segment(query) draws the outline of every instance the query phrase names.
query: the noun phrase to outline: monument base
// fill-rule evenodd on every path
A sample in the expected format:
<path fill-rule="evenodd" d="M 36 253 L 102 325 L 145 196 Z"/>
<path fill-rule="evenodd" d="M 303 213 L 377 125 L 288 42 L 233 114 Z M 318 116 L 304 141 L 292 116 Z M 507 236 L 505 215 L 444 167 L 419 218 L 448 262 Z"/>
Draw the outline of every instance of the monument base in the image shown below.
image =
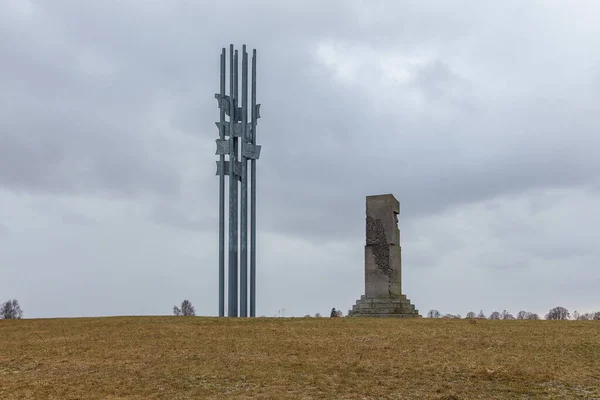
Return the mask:
<path fill-rule="evenodd" d="M 421 317 L 413 304 L 407 299 L 405 295 L 371 298 L 364 295 L 360 298 L 349 312 L 347 316 L 368 317 L 384 317 L 407 318 L 417 318 Z"/>

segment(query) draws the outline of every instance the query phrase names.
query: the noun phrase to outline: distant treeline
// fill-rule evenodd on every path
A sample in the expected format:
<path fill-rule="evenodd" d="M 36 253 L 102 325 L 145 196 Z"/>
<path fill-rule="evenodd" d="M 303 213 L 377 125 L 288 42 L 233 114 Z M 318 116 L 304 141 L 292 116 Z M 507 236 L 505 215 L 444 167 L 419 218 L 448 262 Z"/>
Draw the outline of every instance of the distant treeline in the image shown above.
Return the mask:
<path fill-rule="evenodd" d="M 492 312 L 488 318 L 482 310 L 478 313 L 472 311 L 467 313 L 465 318 L 470 319 L 510 320 L 541 320 L 540 316 L 536 313 L 526 311 L 522 310 L 518 312 L 516 316 L 505 310 L 501 312 L 497 311 Z M 571 314 L 568 309 L 559 306 L 551 309 L 548 312 L 543 318 L 547 320 L 600 320 L 600 311 L 584 313 L 580 313 L 575 311 Z M 460 319 L 462 318 L 460 314 L 443 314 L 435 309 L 430 309 L 427 315 L 427 318 L 441 318 Z"/>
<path fill-rule="evenodd" d="M 468 312 L 464 318 L 468 319 L 510 320 L 538 320 L 542 319 L 537 313 L 521 310 L 515 316 L 506 310 L 493 312 L 488 316 L 481 309 L 478 314 L 472 311 Z M 558 306 L 549 310 L 543 319 L 550 320 L 577 320 L 581 321 L 592 320 L 600 320 L 600 311 L 583 313 L 575 311 L 571 314 L 568 309 Z M 13 299 L 0 304 L 0 319 L 21 319 L 23 316 L 23 312 L 17 300 Z M 190 300 L 184 300 L 179 307 L 174 305 L 173 310 L 173 316 L 196 316 L 195 309 Z M 435 309 L 431 309 L 427 314 L 426 318 L 461 319 L 463 318 L 460 314 L 443 314 L 439 311 Z M 330 317 L 344 317 L 343 311 L 333 308 L 330 313 Z M 283 309 L 279 311 L 279 317 L 283 317 Z M 317 313 L 315 317 L 322 317 L 321 313 Z M 311 317 L 311 315 L 305 315 L 305 317 Z"/>

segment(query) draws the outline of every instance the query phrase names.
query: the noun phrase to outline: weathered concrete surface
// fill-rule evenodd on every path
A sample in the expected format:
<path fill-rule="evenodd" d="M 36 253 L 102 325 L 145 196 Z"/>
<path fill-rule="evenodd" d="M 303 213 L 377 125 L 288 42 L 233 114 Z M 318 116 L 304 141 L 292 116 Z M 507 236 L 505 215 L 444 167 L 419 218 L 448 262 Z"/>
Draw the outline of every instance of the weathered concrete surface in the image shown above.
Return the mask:
<path fill-rule="evenodd" d="M 398 226 L 398 216 L 400 212 L 400 206 L 398 200 L 391 194 L 366 196 L 366 234 L 365 257 L 365 293 L 348 314 L 352 316 L 375 316 L 418 317 L 418 311 L 402 293 L 401 284 L 401 257 L 400 234 Z"/>

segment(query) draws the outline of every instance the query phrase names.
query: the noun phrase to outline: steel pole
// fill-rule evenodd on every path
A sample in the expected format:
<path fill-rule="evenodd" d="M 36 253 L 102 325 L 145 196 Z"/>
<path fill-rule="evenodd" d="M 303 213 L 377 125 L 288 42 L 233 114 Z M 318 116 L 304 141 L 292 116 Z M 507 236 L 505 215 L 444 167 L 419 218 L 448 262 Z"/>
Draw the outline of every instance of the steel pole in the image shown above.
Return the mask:
<path fill-rule="evenodd" d="M 248 55 L 246 51 L 246 45 L 243 45 L 242 52 L 242 119 L 241 144 L 242 148 L 241 161 L 242 174 L 241 181 L 241 210 L 240 233 L 241 244 L 240 265 L 240 317 L 248 317 L 248 266 L 247 237 L 248 229 L 247 224 L 248 220 L 247 171 L 247 158 L 245 154 L 247 139 L 247 123 L 248 89 Z"/>
<path fill-rule="evenodd" d="M 250 224 L 250 233 L 251 237 L 250 246 L 250 317 L 256 317 L 256 159 L 251 159 L 251 201 Z M 253 145 L 256 145 L 257 108 L 256 104 L 256 51 L 254 48 L 252 58 L 251 96 L 251 134 L 250 138 Z"/>
<path fill-rule="evenodd" d="M 224 170 L 225 154 L 220 154 L 220 163 L 221 167 L 219 175 L 219 276 L 219 317 L 224 317 L 225 295 L 225 208 L 225 179 Z M 220 59 L 220 105 L 220 117 L 219 136 L 220 140 L 225 140 L 225 108 L 222 102 L 225 95 L 226 69 L 226 49 L 223 47 Z"/>
<path fill-rule="evenodd" d="M 230 45 L 230 82 L 229 86 L 230 92 L 229 117 L 229 230 L 228 234 L 229 240 L 229 255 L 228 262 L 229 266 L 228 277 L 228 316 L 233 317 L 237 316 L 236 308 L 236 296 L 237 292 L 236 283 L 234 279 L 235 274 L 236 248 L 236 243 L 234 235 L 235 219 L 235 207 L 237 179 L 235 175 L 235 157 L 234 136 L 235 114 L 234 79 L 233 45 Z"/>
<path fill-rule="evenodd" d="M 233 277 L 235 290 L 235 316 L 239 317 L 239 186 L 238 181 L 240 177 L 239 170 L 236 174 L 234 201 L 234 233 L 235 247 L 234 260 L 235 272 Z M 235 50 L 234 55 L 234 78 L 233 82 L 234 86 L 235 108 L 235 119 L 236 125 L 239 121 L 239 112 L 238 107 L 239 101 L 239 97 L 238 82 L 239 84 L 238 71 L 239 62 L 238 55 L 238 50 Z M 239 164 L 239 140 L 237 136 L 234 136 L 233 140 L 234 144 L 234 151 L 236 164 Z"/>

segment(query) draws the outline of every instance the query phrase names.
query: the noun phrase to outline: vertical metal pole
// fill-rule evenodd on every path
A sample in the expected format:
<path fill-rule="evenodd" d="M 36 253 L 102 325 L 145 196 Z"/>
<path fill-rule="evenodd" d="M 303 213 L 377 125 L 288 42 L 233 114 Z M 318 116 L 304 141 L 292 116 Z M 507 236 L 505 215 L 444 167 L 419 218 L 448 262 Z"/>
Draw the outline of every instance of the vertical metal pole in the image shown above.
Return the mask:
<path fill-rule="evenodd" d="M 225 155 L 220 154 L 220 163 L 221 167 L 219 177 L 219 317 L 224 317 L 225 293 L 225 231 L 225 180 L 224 169 Z M 225 97 L 226 66 L 226 49 L 223 47 L 220 59 L 220 87 L 221 103 Z M 225 106 L 219 103 L 220 109 L 220 117 L 219 136 L 220 140 L 225 140 Z"/>
<path fill-rule="evenodd" d="M 247 194 L 247 159 L 244 153 L 247 140 L 247 114 L 248 92 L 248 55 L 246 51 L 246 45 L 243 45 L 242 52 L 242 133 L 242 149 L 241 160 L 242 164 L 241 191 L 241 219 L 240 228 L 241 232 L 240 277 L 240 317 L 248 317 L 248 269 L 247 262 L 248 258 L 247 249 L 247 234 L 248 210 L 247 203 L 248 199 Z"/>
<path fill-rule="evenodd" d="M 237 178 L 235 175 L 235 165 L 236 159 L 234 149 L 234 135 L 235 115 L 234 80 L 233 45 L 230 45 L 230 82 L 229 86 L 230 92 L 230 104 L 229 109 L 230 113 L 229 134 L 229 217 L 229 229 L 228 233 L 229 239 L 229 253 L 228 262 L 229 266 L 228 275 L 228 316 L 233 317 L 237 316 L 236 309 L 236 297 L 237 289 L 235 285 L 236 283 L 234 279 L 235 274 L 236 248 L 236 243 L 234 235 L 235 219 L 235 209 L 234 204 L 236 199 L 235 195 L 237 182 Z"/>
<path fill-rule="evenodd" d="M 238 234 L 239 228 L 239 187 L 238 180 L 239 176 L 235 173 L 234 212 L 234 232 L 233 234 L 235 243 L 234 252 L 234 276 L 233 274 L 235 292 L 234 294 L 235 316 L 239 317 L 239 273 L 238 262 L 239 238 Z M 238 50 L 235 50 L 234 55 L 234 62 L 233 66 L 234 76 L 233 82 L 234 88 L 235 107 L 234 110 L 236 124 L 238 123 L 239 115 L 238 109 L 239 99 L 238 82 L 239 84 L 238 71 Z M 239 144 L 238 137 L 234 136 L 233 139 L 234 157 L 238 165 L 239 153 Z"/>
<path fill-rule="evenodd" d="M 252 158 L 251 163 L 251 222 L 250 220 L 251 230 L 250 257 L 250 317 L 256 317 L 256 160 Z M 254 48 L 252 57 L 251 106 L 251 143 L 256 146 L 256 131 L 257 121 L 256 98 L 256 51 Z"/>

